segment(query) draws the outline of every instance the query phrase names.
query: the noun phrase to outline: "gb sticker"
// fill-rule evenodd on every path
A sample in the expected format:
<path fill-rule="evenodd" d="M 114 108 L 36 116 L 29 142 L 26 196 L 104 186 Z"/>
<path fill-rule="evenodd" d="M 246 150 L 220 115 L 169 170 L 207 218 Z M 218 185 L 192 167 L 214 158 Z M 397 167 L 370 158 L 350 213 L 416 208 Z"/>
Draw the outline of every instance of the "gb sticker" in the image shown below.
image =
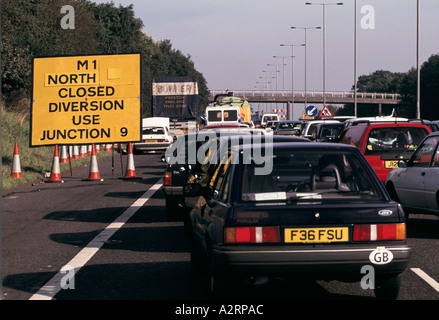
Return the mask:
<path fill-rule="evenodd" d="M 369 256 L 369 260 L 374 264 L 381 265 L 389 263 L 393 260 L 393 256 L 392 252 L 388 250 L 384 247 L 378 247 L 373 251 L 371 252 Z"/>

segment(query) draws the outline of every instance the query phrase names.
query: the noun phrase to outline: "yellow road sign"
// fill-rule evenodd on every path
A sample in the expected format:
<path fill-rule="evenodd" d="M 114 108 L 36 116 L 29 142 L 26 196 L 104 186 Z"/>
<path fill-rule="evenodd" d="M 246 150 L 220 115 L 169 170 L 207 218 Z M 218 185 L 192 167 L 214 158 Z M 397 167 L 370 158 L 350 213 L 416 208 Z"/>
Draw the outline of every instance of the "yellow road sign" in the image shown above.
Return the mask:
<path fill-rule="evenodd" d="M 33 92 L 31 112 L 30 146 L 36 146 L 62 144 L 80 144 L 126 142 L 136 142 L 141 140 L 141 93 L 140 54 L 122 54 L 116 55 L 73 56 L 33 58 Z"/>

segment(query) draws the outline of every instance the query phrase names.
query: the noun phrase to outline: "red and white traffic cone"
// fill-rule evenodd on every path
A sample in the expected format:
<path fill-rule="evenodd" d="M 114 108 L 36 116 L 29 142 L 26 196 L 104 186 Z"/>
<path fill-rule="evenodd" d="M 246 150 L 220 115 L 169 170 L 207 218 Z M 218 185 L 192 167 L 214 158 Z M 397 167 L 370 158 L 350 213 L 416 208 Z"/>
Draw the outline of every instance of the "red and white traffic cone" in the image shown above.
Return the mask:
<path fill-rule="evenodd" d="M 112 145 L 110 144 L 106 144 L 104 150 L 106 152 L 108 152 L 112 150 Z"/>
<path fill-rule="evenodd" d="M 67 163 L 69 162 L 69 158 L 67 152 L 67 147 L 66 145 L 62 145 L 61 150 L 61 155 L 60 162 L 63 163 Z"/>
<path fill-rule="evenodd" d="M 21 169 L 20 158 L 19 156 L 18 145 L 16 141 L 14 148 L 13 159 L 11 173 L 11 177 L 15 179 L 22 179 Z"/>
<path fill-rule="evenodd" d="M 101 145 L 97 144 L 96 143 L 95 148 L 96 153 L 100 153 L 100 146 Z"/>
<path fill-rule="evenodd" d="M 140 179 L 140 177 L 137 177 L 135 171 L 134 161 L 133 152 L 133 145 L 132 143 L 128 143 L 127 167 L 124 179 Z"/>
<path fill-rule="evenodd" d="M 78 159 L 80 158 L 79 153 L 79 147 L 78 145 L 74 145 L 73 148 L 73 159 Z"/>
<path fill-rule="evenodd" d="M 83 158 L 87 156 L 87 146 L 85 145 L 81 145 L 79 155 L 80 158 Z"/>
<path fill-rule="evenodd" d="M 95 145 L 93 143 L 92 145 L 91 156 L 90 167 L 90 171 L 88 179 L 84 179 L 87 181 L 102 181 L 104 180 L 100 178 L 97 161 Z"/>
<path fill-rule="evenodd" d="M 55 145 L 54 155 L 53 160 L 51 174 L 49 179 L 48 182 L 59 182 L 63 183 L 64 182 L 61 178 L 60 165 L 59 158 L 58 145 Z"/>

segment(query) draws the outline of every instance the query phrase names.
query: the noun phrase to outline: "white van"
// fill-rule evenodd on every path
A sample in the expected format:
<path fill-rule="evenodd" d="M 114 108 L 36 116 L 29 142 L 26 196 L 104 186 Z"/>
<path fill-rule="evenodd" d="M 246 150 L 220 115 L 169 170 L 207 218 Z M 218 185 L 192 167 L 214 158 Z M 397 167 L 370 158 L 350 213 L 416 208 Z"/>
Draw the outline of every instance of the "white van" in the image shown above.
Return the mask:
<path fill-rule="evenodd" d="M 207 126 L 218 125 L 231 125 L 229 124 L 238 125 L 241 123 L 241 114 L 239 106 L 215 106 L 213 107 L 206 107 L 206 120 Z"/>

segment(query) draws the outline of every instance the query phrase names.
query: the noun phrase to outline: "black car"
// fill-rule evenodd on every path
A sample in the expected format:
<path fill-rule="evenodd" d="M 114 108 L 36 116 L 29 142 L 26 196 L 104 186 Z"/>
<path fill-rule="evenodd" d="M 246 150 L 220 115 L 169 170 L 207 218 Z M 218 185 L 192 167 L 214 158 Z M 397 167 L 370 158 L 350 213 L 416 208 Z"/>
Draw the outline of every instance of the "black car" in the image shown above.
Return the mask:
<path fill-rule="evenodd" d="M 306 123 L 306 121 L 296 120 L 297 121 L 288 120 L 278 121 L 276 128 L 274 130 L 274 134 L 277 135 L 284 135 L 299 136 L 301 135 L 301 131 L 304 126 Z"/>
<path fill-rule="evenodd" d="M 210 129 L 180 135 L 162 159 L 168 163 L 165 170 L 162 189 L 165 195 L 166 215 L 168 220 L 185 220 L 186 213 L 194 207 L 196 200 L 192 197 L 185 199 L 183 192 L 184 186 L 189 182 L 193 182 L 197 181 L 201 183 L 207 180 L 212 171 L 211 163 L 215 164 L 221 161 L 220 156 L 221 156 L 220 147 L 226 143 L 226 147 L 232 144 L 231 140 L 235 139 L 234 145 L 241 144 L 244 138 L 260 141 L 265 141 L 266 137 L 271 141 L 292 142 L 296 141 L 305 142 L 311 140 L 301 137 L 285 137 L 267 136 L 261 135 L 250 130 Z"/>
<path fill-rule="evenodd" d="M 322 123 L 317 125 L 316 129 L 313 133 L 311 139 L 316 142 L 335 142 L 340 132 L 343 125 L 343 123 L 339 122 L 341 123 Z"/>
<path fill-rule="evenodd" d="M 196 276 L 204 273 L 208 275 L 210 289 L 213 294 L 224 291 L 228 281 L 237 277 L 258 283 L 271 277 L 308 276 L 314 279 L 353 281 L 360 281 L 364 275 L 361 268 L 368 266 L 374 270 L 374 289 L 377 297 L 397 298 L 400 281 L 398 275 L 407 268 L 411 254 L 411 248 L 406 242 L 405 219 L 402 207 L 392 200 L 366 160 L 356 147 L 329 143 L 266 143 L 233 147 L 227 161 L 218 164 L 206 187 L 196 184 L 189 184 L 184 188 L 186 196 L 200 196 L 197 206 L 190 212 L 191 234 L 191 274 Z"/>

